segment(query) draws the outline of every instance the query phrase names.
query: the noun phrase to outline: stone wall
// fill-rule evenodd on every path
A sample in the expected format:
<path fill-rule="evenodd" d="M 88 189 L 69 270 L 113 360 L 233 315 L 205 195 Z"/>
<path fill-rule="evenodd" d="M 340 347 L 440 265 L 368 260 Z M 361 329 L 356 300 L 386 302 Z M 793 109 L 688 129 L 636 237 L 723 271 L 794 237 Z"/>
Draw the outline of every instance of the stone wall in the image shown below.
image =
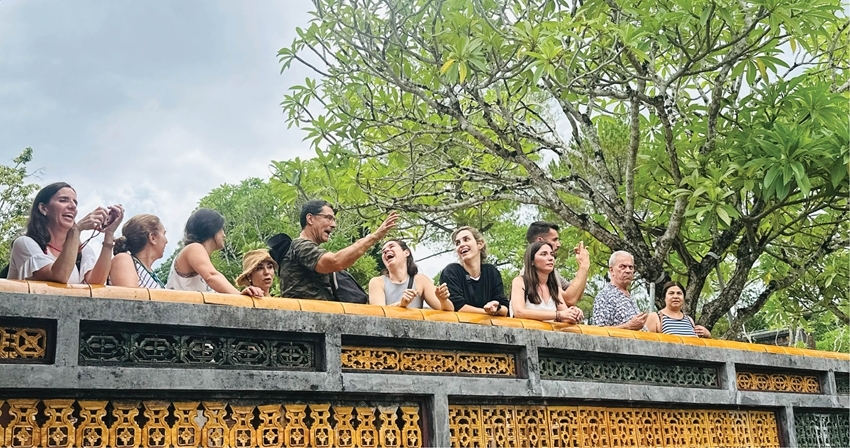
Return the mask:
<path fill-rule="evenodd" d="M 256 299 L 240 296 L 85 286 L 76 288 L 32 282 L 0 282 L 0 446 L 726 446 L 850 446 L 847 440 L 850 378 L 850 356 L 844 354 L 495 317 L 469 314 L 284 299 Z"/>

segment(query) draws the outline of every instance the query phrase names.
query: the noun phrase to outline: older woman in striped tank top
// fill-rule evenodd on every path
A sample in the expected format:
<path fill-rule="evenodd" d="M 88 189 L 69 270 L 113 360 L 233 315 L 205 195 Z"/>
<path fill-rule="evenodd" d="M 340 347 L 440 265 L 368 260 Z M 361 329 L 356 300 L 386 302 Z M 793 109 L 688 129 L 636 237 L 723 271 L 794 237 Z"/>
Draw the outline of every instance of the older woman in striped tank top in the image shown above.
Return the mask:
<path fill-rule="evenodd" d="M 696 325 L 691 317 L 686 315 L 683 310 L 685 297 L 684 293 L 684 289 L 680 283 L 671 281 L 666 283 L 663 287 L 661 293 L 665 300 L 665 308 L 655 313 L 649 314 L 645 325 L 647 330 L 653 332 L 671 334 L 682 336 L 695 336 L 707 338 L 711 338 L 711 333 L 704 327 L 700 325 Z"/>
<path fill-rule="evenodd" d="M 115 239 L 114 256 L 109 276 L 109 284 L 116 286 L 159 289 L 165 288 L 163 282 L 157 277 L 152 268 L 153 262 L 163 257 L 165 248 L 168 242 L 165 229 L 158 217 L 148 214 L 142 214 L 132 217 L 122 228 L 122 236 Z"/>

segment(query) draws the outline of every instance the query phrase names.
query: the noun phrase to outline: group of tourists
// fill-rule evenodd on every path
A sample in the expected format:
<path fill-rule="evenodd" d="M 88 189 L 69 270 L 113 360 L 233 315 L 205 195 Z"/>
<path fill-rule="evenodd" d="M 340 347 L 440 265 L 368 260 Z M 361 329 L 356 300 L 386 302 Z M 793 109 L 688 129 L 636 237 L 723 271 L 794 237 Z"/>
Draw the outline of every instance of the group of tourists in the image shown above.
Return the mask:
<path fill-rule="evenodd" d="M 71 283 L 104 284 L 127 287 L 219 292 L 260 297 L 269 296 L 276 272 L 279 276 L 282 298 L 337 300 L 336 277 L 382 240 L 381 257 L 384 267 L 382 274 L 369 281 L 367 302 L 373 305 L 436 309 L 576 324 L 585 319 L 576 304 L 584 292 L 590 269 L 590 255 L 582 242 L 572 249 L 579 267 L 572 281 L 562 278 L 555 270 L 556 255 L 561 247 L 558 224 L 537 221 L 530 225 L 526 234 L 527 245 L 520 274 L 511 281 L 510 296 L 506 296 L 502 278 L 496 266 L 487 262 L 487 245 L 480 231 L 464 225 L 451 235 L 458 261 L 445 266 L 437 283 L 419 272 L 410 249 L 402 239 L 385 239 L 400 217 L 393 211 L 376 230 L 336 253 L 322 248 L 336 228 L 336 210 L 327 201 L 313 200 L 304 204 L 300 214 L 301 231 L 281 254 L 263 249 L 246 252 L 243 258 L 243 271 L 232 284 L 211 262 L 211 255 L 225 246 L 224 217 L 215 210 L 200 208 L 187 219 L 182 248 L 170 266 L 167 283 L 158 278 L 151 265 L 163 256 L 168 241 L 165 228 L 156 216 L 144 214 L 134 216 L 123 225 L 121 238 L 113 235 L 125 216 L 122 206 L 99 207 L 77 221 L 77 192 L 68 184 L 60 182 L 45 186 L 35 197 L 24 235 L 14 240 L 7 278 Z M 642 313 L 628 291 L 634 278 L 634 259 L 628 252 L 616 251 L 609 260 L 609 281 L 595 298 L 591 324 L 709 338 L 710 332 L 684 313 L 684 287 L 670 281 L 662 290 L 666 307 L 653 314 Z M 99 255 L 86 244 L 100 233 L 104 236 Z M 81 231 L 94 231 L 91 237 L 81 242 Z"/>

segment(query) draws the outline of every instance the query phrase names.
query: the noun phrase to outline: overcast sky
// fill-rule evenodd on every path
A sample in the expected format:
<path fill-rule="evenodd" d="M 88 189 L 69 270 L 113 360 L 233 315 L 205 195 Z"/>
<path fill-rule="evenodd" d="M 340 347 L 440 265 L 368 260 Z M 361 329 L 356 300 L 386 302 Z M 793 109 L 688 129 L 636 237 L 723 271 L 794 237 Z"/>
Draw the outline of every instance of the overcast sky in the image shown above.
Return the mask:
<path fill-rule="evenodd" d="M 203 196 L 217 186 L 255 176 L 268 179 L 270 161 L 314 154 L 302 140 L 305 134 L 297 129 L 288 130 L 279 104 L 288 88 L 311 74 L 296 65 L 282 75 L 275 53 L 294 39 L 296 26 L 306 26 L 312 3 L 306 0 L 256 0 L 234 1 L 187 0 L 154 2 L 121 0 L 82 1 L 0 0 L 0 163 L 8 164 L 27 145 L 35 149 L 31 168 L 40 168 L 39 185 L 65 180 L 76 188 L 80 203 L 80 217 L 99 205 L 123 203 L 127 216 L 149 212 L 162 218 L 171 240 L 168 255 L 182 235 L 185 220 Z M 424 266 L 425 272 L 434 275 L 448 260 L 444 258 Z"/>

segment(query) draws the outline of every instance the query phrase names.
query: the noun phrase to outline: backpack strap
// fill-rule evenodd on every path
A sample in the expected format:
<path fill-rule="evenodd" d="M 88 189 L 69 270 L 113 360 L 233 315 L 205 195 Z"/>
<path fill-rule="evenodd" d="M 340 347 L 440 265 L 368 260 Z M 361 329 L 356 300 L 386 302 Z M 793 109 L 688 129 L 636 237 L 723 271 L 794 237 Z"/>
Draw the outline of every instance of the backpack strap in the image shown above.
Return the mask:
<path fill-rule="evenodd" d="M 410 276 L 409 274 L 409 281 L 408 279 L 407 289 L 413 289 L 414 283 L 414 276 Z"/>
<path fill-rule="evenodd" d="M 335 296 L 336 292 L 339 288 L 337 277 L 337 272 L 334 272 L 330 274 L 331 286 L 332 291 Z"/>

